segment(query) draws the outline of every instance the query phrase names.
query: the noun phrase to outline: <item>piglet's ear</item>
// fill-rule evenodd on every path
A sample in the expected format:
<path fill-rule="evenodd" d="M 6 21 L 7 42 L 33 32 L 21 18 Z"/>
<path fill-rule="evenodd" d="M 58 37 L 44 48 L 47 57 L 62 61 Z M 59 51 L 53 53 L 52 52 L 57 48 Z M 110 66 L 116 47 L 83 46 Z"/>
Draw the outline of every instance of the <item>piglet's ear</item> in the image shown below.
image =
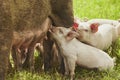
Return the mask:
<path fill-rule="evenodd" d="M 78 29 L 79 24 L 75 22 L 74 22 L 73 26 L 73 30 L 77 31 L 76 30 Z"/>
<path fill-rule="evenodd" d="M 96 33 L 98 30 L 99 23 L 93 23 L 90 25 L 91 31 L 91 32 Z"/>
<path fill-rule="evenodd" d="M 73 39 L 74 38 L 78 37 L 80 35 L 78 33 L 74 31 L 71 31 L 67 34 L 66 39 L 68 41 L 69 41 Z"/>

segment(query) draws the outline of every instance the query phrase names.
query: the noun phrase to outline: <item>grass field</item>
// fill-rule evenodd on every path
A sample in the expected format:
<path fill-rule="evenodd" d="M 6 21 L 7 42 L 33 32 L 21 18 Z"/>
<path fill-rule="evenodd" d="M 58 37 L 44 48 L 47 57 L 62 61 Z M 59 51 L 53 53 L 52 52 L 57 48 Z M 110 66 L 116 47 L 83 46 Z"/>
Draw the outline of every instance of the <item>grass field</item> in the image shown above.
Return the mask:
<path fill-rule="evenodd" d="M 74 2 L 74 12 L 75 16 L 77 16 L 82 19 L 84 19 L 86 17 L 90 19 L 95 18 L 99 18 L 116 19 L 120 19 L 120 0 L 73 0 Z M 76 79 L 74 80 L 120 80 L 120 60 L 119 62 L 120 58 L 120 43 L 118 39 L 111 48 L 110 46 L 110 49 L 106 50 L 110 55 L 110 56 L 114 57 L 113 56 L 117 57 L 117 60 L 116 65 L 113 71 L 108 72 L 108 71 L 101 72 L 99 71 L 88 70 L 80 68 L 77 68 L 75 72 L 76 74 Z M 7 80 L 68 80 L 67 78 L 62 76 L 56 72 L 54 74 L 53 72 L 49 73 L 45 73 L 43 72 L 39 73 L 35 73 L 33 74 L 26 71 L 20 71 L 22 72 L 17 72 L 13 74 L 12 73 L 8 75 Z"/>

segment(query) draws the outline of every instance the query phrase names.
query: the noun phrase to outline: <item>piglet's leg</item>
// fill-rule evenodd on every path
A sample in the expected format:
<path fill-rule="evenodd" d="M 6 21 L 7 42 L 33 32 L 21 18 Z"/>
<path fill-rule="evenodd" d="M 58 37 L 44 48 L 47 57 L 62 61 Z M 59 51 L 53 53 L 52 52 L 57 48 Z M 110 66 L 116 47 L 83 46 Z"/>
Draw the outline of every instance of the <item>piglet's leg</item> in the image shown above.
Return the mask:
<path fill-rule="evenodd" d="M 69 75 L 69 70 L 67 61 L 64 57 L 64 62 L 65 70 L 65 74 L 66 76 Z"/>
<path fill-rule="evenodd" d="M 70 73 L 70 80 L 74 80 L 74 76 L 75 72 L 74 74 L 75 66 L 75 62 L 77 61 L 71 58 L 70 58 L 66 60 L 68 61 L 67 62 Z"/>

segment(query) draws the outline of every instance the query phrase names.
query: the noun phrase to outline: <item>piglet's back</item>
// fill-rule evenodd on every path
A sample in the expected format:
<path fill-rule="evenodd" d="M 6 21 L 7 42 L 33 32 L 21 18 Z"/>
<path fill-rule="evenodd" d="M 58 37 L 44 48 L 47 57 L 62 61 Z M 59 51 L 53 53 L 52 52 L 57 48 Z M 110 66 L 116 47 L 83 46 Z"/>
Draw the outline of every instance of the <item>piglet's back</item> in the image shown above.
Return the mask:
<path fill-rule="evenodd" d="M 80 65 L 90 68 L 98 68 L 105 69 L 112 68 L 114 65 L 114 61 L 113 60 L 108 54 L 101 50 L 91 46 L 85 44 L 80 42 L 76 39 L 74 39 L 74 43 L 75 41 L 74 45 L 76 46 L 77 59 L 77 63 Z"/>

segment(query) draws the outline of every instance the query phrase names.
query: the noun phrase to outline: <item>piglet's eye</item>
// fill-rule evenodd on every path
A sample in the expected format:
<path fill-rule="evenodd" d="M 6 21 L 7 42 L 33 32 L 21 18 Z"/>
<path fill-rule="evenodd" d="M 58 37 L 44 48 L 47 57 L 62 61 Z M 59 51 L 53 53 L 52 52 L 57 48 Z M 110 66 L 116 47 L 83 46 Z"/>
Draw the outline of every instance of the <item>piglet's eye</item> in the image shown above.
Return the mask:
<path fill-rule="evenodd" d="M 60 28 L 59 33 L 61 33 L 62 35 L 63 32 Z"/>
<path fill-rule="evenodd" d="M 86 30 L 85 28 L 85 32 L 88 32 L 87 28 Z"/>

